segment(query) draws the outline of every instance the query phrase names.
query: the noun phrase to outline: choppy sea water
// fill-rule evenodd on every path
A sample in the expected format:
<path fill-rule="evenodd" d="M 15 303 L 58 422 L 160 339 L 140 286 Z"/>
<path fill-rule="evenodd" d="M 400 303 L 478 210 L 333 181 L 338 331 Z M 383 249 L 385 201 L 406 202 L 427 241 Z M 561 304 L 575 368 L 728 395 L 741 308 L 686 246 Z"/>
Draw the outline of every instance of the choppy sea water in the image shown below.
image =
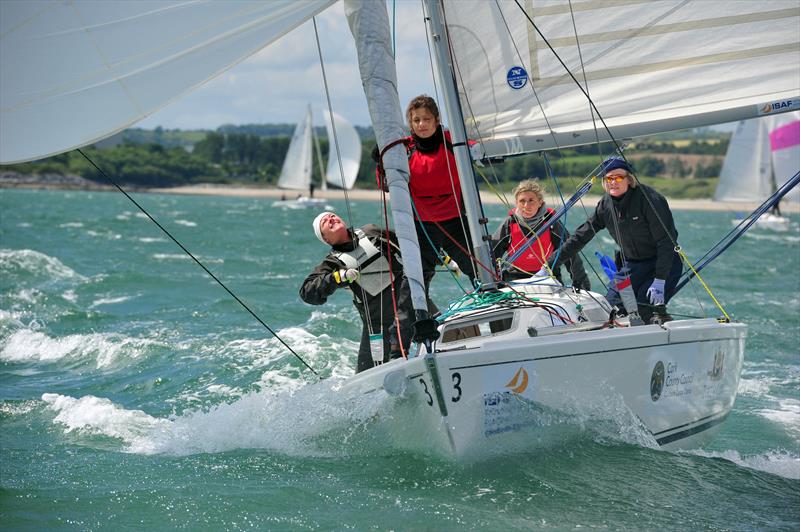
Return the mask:
<path fill-rule="evenodd" d="M 137 199 L 324 378 L 317 379 L 126 199 L 115 193 L 0 190 L 0 521 L 3 529 L 288 529 L 513 530 L 595 528 L 628 529 L 797 530 L 800 526 L 800 222 L 795 214 L 790 233 L 751 231 L 702 274 L 729 313 L 750 325 L 742 379 L 734 409 L 716 439 L 704 449 L 668 453 L 649 446 L 625 412 L 599 423 L 570 418 L 570 436 L 529 452 L 493 453 L 457 462 L 428 448 L 411 420 L 384 419 L 394 406 L 389 396 L 357 402 L 341 398 L 337 388 L 353 372 L 359 332 L 358 317 L 346 294 L 337 294 L 325 306 L 311 307 L 298 300 L 297 287 L 326 252 L 309 228 L 316 211 L 283 211 L 264 199 L 138 195 Z M 695 260 L 730 229 L 734 213 L 675 211 L 682 246 Z M 669 307 L 674 314 L 718 316 L 714 305 L 699 285 L 684 290 Z M 402 451 L 383 429 L 386 422 L 406 423 L 406 438 L 418 440 L 418 452 Z M 378 203 L 357 202 L 350 205 L 355 223 L 381 222 Z M 434 282 L 433 295 L 440 307 L 459 293 L 442 274 Z M 610 237 L 600 236 L 585 251 L 612 251 Z M 503 207 L 487 206 L 492 228 L 501 222 Z M 585 217 L 577 208 L 567 222 L 572 228 Z M 331 202 L 345 216 L 345 203 Z"/>

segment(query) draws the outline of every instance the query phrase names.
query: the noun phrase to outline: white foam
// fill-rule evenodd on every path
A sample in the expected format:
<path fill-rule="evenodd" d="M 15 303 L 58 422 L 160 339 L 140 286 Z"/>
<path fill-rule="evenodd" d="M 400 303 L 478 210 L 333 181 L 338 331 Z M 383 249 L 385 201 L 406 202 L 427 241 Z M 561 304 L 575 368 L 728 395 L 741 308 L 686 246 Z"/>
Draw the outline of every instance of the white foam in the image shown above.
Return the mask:
<path fill-rule="evenodd" d="M 80 222 L 66 222 L 68 223 L 63 223 L 59 225 L 59 227 L 64 228 L 78 228 L 83 227 L 84 224 Z"/>
<path fill-rule="evenodd" d="M 0 273 L 12 269 L 20 269 L 32 273 L 44 273 L 51 279 L 70 279 L 85 280 L 86 278 L 80 275 L 73 270 L 62 263 L 58 259 L 36 251 L 27 249 L 20 250 L 0 249 Z"/>
<path fill-rule="evenodd" d="M 117 297 L 113 297 L 101 298 L 93 302 L 88 308 L 95 308 L 99 306 L 119 303 L 127 301 L 138 296 L 119 296 Z"/>
<path fill-rule="evenodd" d="M 76 303 L 77 301 L 77 296 L 74 290 L 68 290 L 64 292 L 63 292 L 61 296 L 64 299 L 72 303 Z"/>
<path fill-rule="evenodd" d="M 43 394 L 42 399 L 57 414 L 53 422 L 65 426 L 65 432 L 92 435 L 101 435 L 121 439 L 125 451 L 143 454 L 163 454 L 182 455 L 226 451 L 245 448 L 265 448 L 297 456 L 327 455 L 345 452 L 342 442 L 355 432 L 363 432 L 364 425 L 375 416 L 388 396 L 348 397 L 335 391 L 336 379 L 329 380 L 305 386 L 293 392 L 262 392 L 249 394 L 230 404 L 222 404 L 205 411 L 192 411 L 167 419 L 153 417 L 140 410 L 128 410 L 103 398 L 87 396 L 78 399 L 56 394 Z"/>
<path fill-rule="evenodd" d="M 137 240 L 143 243 L 150 243 L 165 242 L 165 239 L 158 237 L 141 237 Z"/>
<path fill-rule="evenodd" d="M 127 410 L 114 404 L 110 400 L 89 395 L 78 399 L 63 395 L 46 393 L 42 395 L 42 400 L 46 402 L 49 408 L 57 412 L 54 422 L 64 425 L 66 433 L 75 432 L 90 435 L 103 435 L 121 439 L 133 447 L 139 448 L 146 453 L 151 441 L 151 435 L 161 429 L 168 429 L 171 423 L 167 420 L 153 417 L 140 410 Z"/>
<path fill-rule="evenodd" d="M 788 432 L 796 438 L 800 438 L 800 400 L 792 398 L 784 398 L 777 400 L 776 408 L 765 408 L 757 410 L 757 413 L 763 417 L 781 425 L 785 427 Z"/>
<path fill-rule="evenodd" d="M 10 335 L 0 349 L 0 360 L 8 362 L 42 362 L 51 363 L 64 359 L 93 360 L 98 369 L 108 367 L 124 359 L 136 359 L 151 346 L 163 346 L 163 343 L 146 339 L 137 339 L 111 333 L 97 333 L 85 335 L 77 334 L 56 338 L 52 338 L 40 332 L 22 328 Z"/>
<path fill-rule="evenodd" d="M 757 377 L 759 378 L 750 379 L 740 378 L 738 389 L 738 394 L 757 397 L 762 397 L 768 395 L 772 384 L 774 380 L 767 377 Z"/>
<path fill-rule="evenodd" d="M 173 222 L 178 225 L 182 225 L 188 227 L 196 227 L 197 223 L 190 221 L 181 219 L 178 219 Z"/>
<path fill-rule="evenodd" d="M 765 453 L 751 456 L 742 456 L 738 451 L 732 450 L 720 452 L 709 452 L 701 450 L 696 450 L 692 451 L 681 451 L 690 454 L 712 458 L 722 458 L 730 461 L 747 468 L 766 472 L 795 480 L 800 480 L 800 456 L 786 451 L 780 450 L 769 451 Z"/>

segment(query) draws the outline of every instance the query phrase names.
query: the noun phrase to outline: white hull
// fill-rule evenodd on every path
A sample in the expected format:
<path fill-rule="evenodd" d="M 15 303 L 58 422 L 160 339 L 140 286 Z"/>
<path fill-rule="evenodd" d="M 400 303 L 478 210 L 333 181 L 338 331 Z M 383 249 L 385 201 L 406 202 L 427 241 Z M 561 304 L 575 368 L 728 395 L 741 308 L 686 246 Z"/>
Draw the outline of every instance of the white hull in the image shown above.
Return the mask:
<path fill-rule="evenodd" d="M 580 427 L 590 430 L 593 423 L 616 422 L 627 429 L 640 427 L 639 443 L 657 445 L 665 449 L 700 447 L 712 438 L 733 407 L 743 359 L 746 325 L 703 319 L 669 322 L 663 326 L 653 325 L 590 330 L 591 322 L 577 325 L 580 330 L 558 334 L 540 327 L 536 337 L 529 336 L 523 310 L 511 331 L 447 351 L 388 363 L 356 375 L 343 388 L 352 393 L 387 393 L 401 397 L 392 416 L 408 416 L 419 435 L 444 453 L 460 456 L 490 453 L 497 450 L 524 450 L 559 441 Z M 553 421 L 571 418 L 574 422 Z"/>
<path fill-rule="evenodd" d="M 288 200 L 280 200 L 272 203 L 272 207 L 279 207 L 291 209 L 320 208 L 326 207 L 326 200 L 322 199 L 314 198 L 300 197 L 300 198 Z"/>
<path fill-rule="evenodd" d="M 785 217 L 770 213 L 766 213 L 759 217 L 754 226 L 755 228 L 766 229 L 783 232 L 788 231 L 790 227 L 790 219 Z M 733 225 L 737 226 L 744 220 L 740 219 L 732 220 Z"/>

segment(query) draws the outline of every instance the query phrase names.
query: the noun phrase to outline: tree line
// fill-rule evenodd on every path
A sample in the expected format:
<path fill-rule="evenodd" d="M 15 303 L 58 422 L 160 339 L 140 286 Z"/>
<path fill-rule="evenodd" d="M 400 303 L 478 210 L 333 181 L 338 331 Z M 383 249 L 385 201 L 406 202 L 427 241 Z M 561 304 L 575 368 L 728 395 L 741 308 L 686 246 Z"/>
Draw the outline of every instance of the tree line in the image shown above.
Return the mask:
<path fill-rule="evenodd" d="M 206 182 L 274 185 L 277 181 L 290 141 L 289 135 L 267 136 L 250 132 L 234 132 L 234 128 L 207 132 L 189 148 L 174 131 L 157 129 L 149 137 L 163 142 L 136 142 L 148 137 L 139 130 L 133 130 L 122 143 L 110 148 L 87 148 L 83 149 L 101 169 L 117 181 L 131 185 L 154 187 Z M 688 177 L 716 177 L 727 146 L 727 139 L 712 142 L 692 141 L 683 145 L 667 142 L 637 143 L 633 163 L 638 173 L 645 176 Z M 610 146 L 583 146 L 552 152 L 548 155 L 532 154 L 494 161 L 481 170 L 491 181 L 512 182 L 532 177 L 549 178 L 551 174 L 560 177 L 582 177 L 591 173 L 601 159 L 600 153 L 611 153 Z M 75 151 L 38 161 L 6 166 L 0 168 L 28 175 L 76 175 L 102 183 L 106 182 L 96 168 Z M 370 156 L 376 143 L 369 138 L 369 132 L 362 128 L 362 159 L 356 187 L 375 187 L 374 162 Z M 710 163 L 687 165 L 678 154 L 718 155 Z M 327 155 L 328 141 L 324 137 L 319 139 L 322 153 Z M 319 182 L 319 165 L 315 162 L 312 170 L 314 179 Z M 288 125 L 276 125 L 273 130 L 287 131 Z M 660 154 L 675 154 L 674 158 L 652 155 L 656 151 Z"/>

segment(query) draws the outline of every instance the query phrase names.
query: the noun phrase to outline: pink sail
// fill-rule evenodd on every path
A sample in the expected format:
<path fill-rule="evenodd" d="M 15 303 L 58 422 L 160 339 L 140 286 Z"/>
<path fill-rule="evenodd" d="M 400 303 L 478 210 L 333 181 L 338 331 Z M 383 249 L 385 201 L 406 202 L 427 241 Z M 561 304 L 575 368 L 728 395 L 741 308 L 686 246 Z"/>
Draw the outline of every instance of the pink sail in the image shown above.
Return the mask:
<path fill-rule="evenodd" d="M 769 133 L 771 149 L 773 152 L 795 146 L 800 145 L 800 120 L 778 127 Z"/>

